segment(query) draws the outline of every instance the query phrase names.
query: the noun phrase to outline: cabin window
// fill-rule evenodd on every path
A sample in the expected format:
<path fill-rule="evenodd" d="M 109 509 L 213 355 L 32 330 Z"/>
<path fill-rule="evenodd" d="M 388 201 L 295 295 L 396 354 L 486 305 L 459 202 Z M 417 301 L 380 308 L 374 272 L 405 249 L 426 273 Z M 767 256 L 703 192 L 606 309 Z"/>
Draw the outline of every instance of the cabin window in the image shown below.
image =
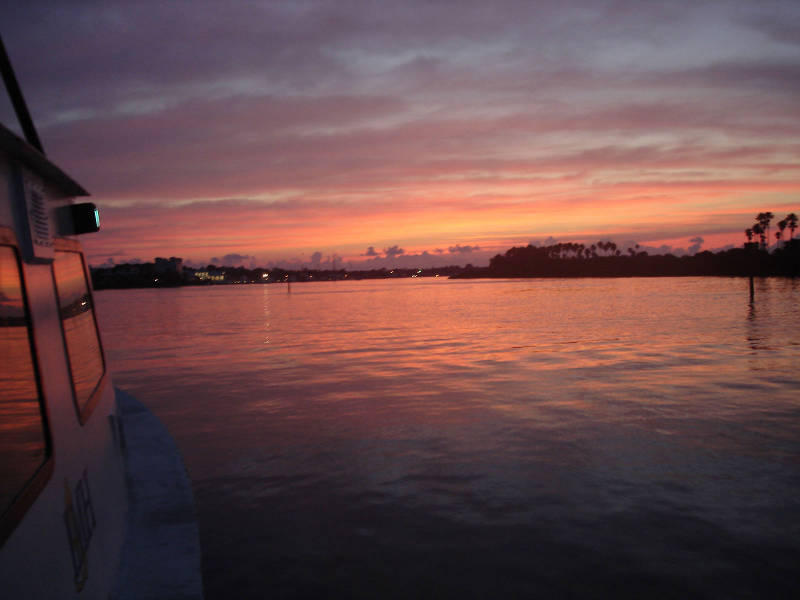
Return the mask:
<path fill-rule="evenodd" d="M 60 310 L 76 402 L 82 418 L 91 410 L 91 399 L 105 371 L 104 361 L 94 314 L 92 300 L 81 253 L 77 252 L 56 250 L 55 254 L 54 271 Z"/>
<path fill-rule="evenodd" d="M 41 404 L 31 340 L 29 321 L 18 260 L 15 250 L 9 246 L 0 246 L 0 361 L 2 365 L 0 369 L 0 516 L 5 515 L 47 460 L 49 452 L 46 427 Z"/>

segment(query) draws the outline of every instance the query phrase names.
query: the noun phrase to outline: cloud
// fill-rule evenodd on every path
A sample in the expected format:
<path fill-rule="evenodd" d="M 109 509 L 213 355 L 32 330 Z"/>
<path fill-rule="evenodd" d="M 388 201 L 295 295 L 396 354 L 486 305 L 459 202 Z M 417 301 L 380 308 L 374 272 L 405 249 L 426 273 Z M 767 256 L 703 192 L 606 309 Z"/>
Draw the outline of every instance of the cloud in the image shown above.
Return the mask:
<path fill-rule="evenodd" d="M 461 245 L 457 244 L 454 246 L 450 246 L 448 249 L 449 253 L 454 254 L 460 254 L 471 253 L 480 250 L 480 247 L 477 245 L 472 246 L 470 245 Z"/>
<path fill-rule="evenodd" d="M 761 12 L 760 14 L 752 15 L 746 18 L 741 19 L 742 23 L 768 36 L 771 40 L 780 42 L 785 44 L 800 45 L 800 39 L 797 35 L 797 31 L 800 30 L 800 16 L 795 15 L 789 18 L 784 14 L 770 14 L 766 12 Z"/>
<path fill-rule="evenodd" d="M 738 41 L 737 11 L 651 8 L 609 16 L 610 8 L 590 4 L 558 15 L 549 7 L 508 6 L 513 22 L 469 4 L 455 15 L 442 7 L 410 2 L 378 16 L 336 7 L 305 7 L 296 11 L 273 7 L 231 6 L 221 23 L 214 4 L 200 1 L 186 18 L 180 2 L 164 10 L 155 24 L 150 13 L 111 3 L 104 9 L 81 7 L 53 14 L 32 7 L 8 18 L 29 25 L 10 32 L 34 86 L 28 96 L 62 104 L 42 106 L 46 143 L 88 187 L 109 198 L 149 193 L 173 197 L 223 196 L 292 187 L 323 189 L 344 182 L 364 188 L 445 175 L 464 177 L 467 172 L 522 174 L 561 168 L 589 169 L 640 163 L 675 166 L 696 164 L 714 148 L 715 131 L 771 132 L 797 138 L 797 110 L 790 101 L 799 80 L 797 62 L 778 59 L 765 50 L 745 61 L 731 43 L 721 57 L 688 60 L 679 49 L 673 62 L 632 68 L 577 59 L 580 47 L 597 49 L 596 56 L 618 56 L 638 43 L 637 61 L 661 56 L 660 44 L 676 35 L 701 45 L 708 12 L 716 16 L 712 31 L 730 42 Z M 763 110 L 754 111 L 751 98 L 735 93 L 705 100 L 710 84 L 723 88 L 752 85 L 771 92 L 760 98 Z M 513 48 L 518 61 L 470 42 L 467 34 L 478 31 L 499 48 Z M 538 138 L 570 132 L 570 144 L 549 145 L 539 157 L 531 149 Z M 685 148 L 675 142 L 644 144 L 655 131 L 668 138 L 693 133 Z M 63 41 L 64 19 L 82 42 L 54 51 Z M 185 46 L 202 32 L 203 61 Z M 773 10 L 769 23 L 789 23 L 792 11 Z M 32 34 L 46 46 L 38 55 L 24 39 Z M 486 111 L 485 89 L 497 95 L 495 111 Z M 551 100 L 573 92 L 580 101 L 555 103 Z M 545 48 L 551 61 L 526 62 Z M 776 154 L 772 144 L 757 144 L 767 156 Z M 66 110 L 86 117 L 66 119 L 57 116 Z M 165 36 L 166 23 L 181 24 Z M 443 106 L 437 111 L 425 110 L 429 104 Z M 682 30 L 700 18 L 699 26 Z M 114 56 L 101 50 L 114 46 Z M 659 93 L 645 93 L 657 84 Z"/>
<path fill-rule="evenodd" d="M 445 253 L 439 254 L 424 250 L 416 253 L 407 253 L 390 256 L 378 256 L 363 260 L 349 260 L 342 265 L 349 270 L 368 270 L 386 268 L 407 268 L 411 269 L 422 268 L 432 268 L 456 265 L 463 266 L 468 262 L 478 266 L 488 265 L 490 259 L 497 252 L 485 251 L 469 254 L 451 254 Z"/>
<path fill-rule="evenodd" d="M 387 248 L 384 248 L 383 252 L 387 258 L 391 258 L 396 257 L 405 253 L 405 250 L 397 245 L 395 245 Z"/>
<path fill-rule="evenodd" d="M 93 267 L 102 268 L 109 268 L 113 267 L 116 263 L 113 257 L 107 257 L 105 261 L 99 263 L 93 264 L 92 265 Z"/>
<path fill-rule="evenodd" d="M 251 262 L 254 260 L 254 256 L 231 253 L 220 257 L 213 257 L 210 259 L 210 263 L 218 266 L 226 266 L 230 267 L 241 266 L 246 262 Z"/>
<path fill-rule="evenodd" d="M 676 241 L 700 233 L 710 240 L 721 231 L 741 237 L 738 216 L 793 202 L 800 188 L 800 47 L 796 33 L 800 17 L 798 2 L 643 3 L 578 1 L 570 3 L 498 1 L 495 11 L 476 1 L 464 1 L 455 12 L 449 4 L 414 0 L 365 11 L 349 3 L 221 3 L 210 0 L 175 0 L 154 11 L 150 4 L 110 0 L 102 3 L 22 3 L 5 17 L 4 42 L 15 65 L 49 156 L 96 195 L 97 202 L 117 209 L 87 246 L 100 261 L 119 249 L 126 256 L 185 256 L 189 259 L 232 253 L 266 260 L 299 260 L 319 247 L 353 258 L 369 243 L 389 246 L 401 230 L 407 243 L 444 255 L 448 240 L 468 240 L 476 245 L 452 245 L 449 258 L 474 257 L 501 238 L 515 245 L 550 235 L 563 240 L 609 237 Z M 0 105 L 0 120 L 15 123 L 7 105 Z M 372 245 L 362 257 L 378 258 Z"/>
<path fill-rule="evenodd" d="M 379 255 L 375 250 L 373 246 L 369 246 L 363 256 L 373 257 L 375 256 L 379 256 Z"/>
<path fill-rule="evenodd" d="M 800 65 L 789 61 L 773 60 L 748 60 L 746 61 L 723 61 L 700 67 L 663 75 L 662 82 L 679 81 L 689 84 L 720 88 L 751 88 L 759 90 L 768 89 L 772 92 L 795 93 L 800 90 Z"/>
<path fill-rule="evenodd" d="M 697 236 L 689 240 L 691 244 L 688 248 L 687 252 L 689 255 L 693 255 L 697 253 L 700 249 L 705 241 L 703 237 Z"/>
<path fill-rule="evenodd" d="M 543 240 L 529 240 L 529 245 L 536 247 L 542 246 L 546 247 L 547 246 L 551 246 L 559 242 L 558 240 L 552 236 L 549 236 Z"/>

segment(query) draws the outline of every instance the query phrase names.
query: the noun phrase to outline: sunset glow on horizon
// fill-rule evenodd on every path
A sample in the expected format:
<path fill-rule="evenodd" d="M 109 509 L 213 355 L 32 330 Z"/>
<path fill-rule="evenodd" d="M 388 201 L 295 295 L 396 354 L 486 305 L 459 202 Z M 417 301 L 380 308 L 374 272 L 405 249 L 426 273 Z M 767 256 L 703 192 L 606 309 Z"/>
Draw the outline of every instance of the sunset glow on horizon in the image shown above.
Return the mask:
<path fill-rule="evenodd" d="M 756 213 L 769 210 L 779 219 L 800 209 L 800 6 L 795 2 L 717 2 L 653 4 L 634 2 L 361 3 L 315 2 L 225 4 L 209 2 L 129 3 L 111 1 L 98 6 L 23 6 L 6 20 L 2 35 L 49 157 L 90 191 L 101 212 L 102 231 L 82 239 L 92 264 L 181 256 L 191 264 L 308 265 L 316 258 L 346 266 L 481 264 L 512 246 L 547 241 L 594 243 L 600 239 L 657 251 L 684 251 L 701 239 L 702 250 L 741 244 Z M 3 103 L 0 120 L 17 131 L 12 110 Z"/>

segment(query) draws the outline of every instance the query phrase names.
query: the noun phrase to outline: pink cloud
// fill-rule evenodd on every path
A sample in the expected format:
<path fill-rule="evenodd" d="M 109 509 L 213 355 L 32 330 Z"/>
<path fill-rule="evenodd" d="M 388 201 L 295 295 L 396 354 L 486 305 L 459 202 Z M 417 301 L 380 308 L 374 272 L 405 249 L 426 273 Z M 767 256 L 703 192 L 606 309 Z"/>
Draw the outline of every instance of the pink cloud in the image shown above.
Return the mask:
<path fill-rule="evenodd" d="M 380 10 L 354 10 L 349 3 L 220 5 L 214 2 L 171 3 L 155 13 L 148 4 L 110 2 L 61 8 L 30 3 L 9 14 L 5 40 L 19 71 L 49 155 L 93 192 L 104 213 L 103 231 L 86 243 L 96 254 L 150 257 L 154 255 L 296 257 L 320 250 L 355 258 L 367 248 L 404 248 L 409 256 L 440 248 L 480 246 L 482 252 L 551 235 L 563 240 L 609 234 L 646 240 L 738 235 L 740 217 L 789 205 L 800 195 L 800 47 L 790 35 L 800 9 L 791 3 L 756 6 L 743 0 L 707 5 L 576 2 L 500 3 L 463 2 L 455 12 L 447 3 L 411 2 L 382 6 Z"/>

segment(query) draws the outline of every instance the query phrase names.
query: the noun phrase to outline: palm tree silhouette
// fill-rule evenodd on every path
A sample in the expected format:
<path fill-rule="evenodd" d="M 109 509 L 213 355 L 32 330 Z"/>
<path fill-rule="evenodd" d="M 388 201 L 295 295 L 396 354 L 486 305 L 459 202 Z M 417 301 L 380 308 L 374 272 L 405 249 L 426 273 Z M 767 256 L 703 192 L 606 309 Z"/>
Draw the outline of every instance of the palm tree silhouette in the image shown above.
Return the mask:
<path fill-rule="evenodd" d="M 751 243 L 753 238 L 754 232 L 752 228 L 747 228 L 744 232 L 748 240 L 748 243 Z"/>
<path fill-rule="evenodd" d="M 777 223 L 779 230 L 780 231 L 776 232 L 776 237 L 779 242 L 782 237 L 783 237 L 784 230 L 786 229 L 787 225 L 787 219 L 782 220 Z"/>
<path fill-rule="evenodd" d="M 765 232 L 764 228 L 759 224 L 761 223 L 757 223 L 752 226 L 752 230 L 755 235 L 759 236 L 761 241 L 760 245 L 763 250 L 766 246 L 765 237 Z"/>
<path fill-rule="evenodd" d="M 794 232 L 797 227 L 798 223 L 798 218 L 796 214 L 790 213 L 785 219 L 790 230 L 790 239 L 793 239 Z"/>
<path fill-rule="evenodd" d="M 767 247 L 767 243 L 769 235 L 769 230 L 770 222 L 774 217 L 772 212 L 767 211 L 760 213 L 756 216 L 756 220 L 763 230 L 762 237 L 762 244 L 765 250 Z"/>

